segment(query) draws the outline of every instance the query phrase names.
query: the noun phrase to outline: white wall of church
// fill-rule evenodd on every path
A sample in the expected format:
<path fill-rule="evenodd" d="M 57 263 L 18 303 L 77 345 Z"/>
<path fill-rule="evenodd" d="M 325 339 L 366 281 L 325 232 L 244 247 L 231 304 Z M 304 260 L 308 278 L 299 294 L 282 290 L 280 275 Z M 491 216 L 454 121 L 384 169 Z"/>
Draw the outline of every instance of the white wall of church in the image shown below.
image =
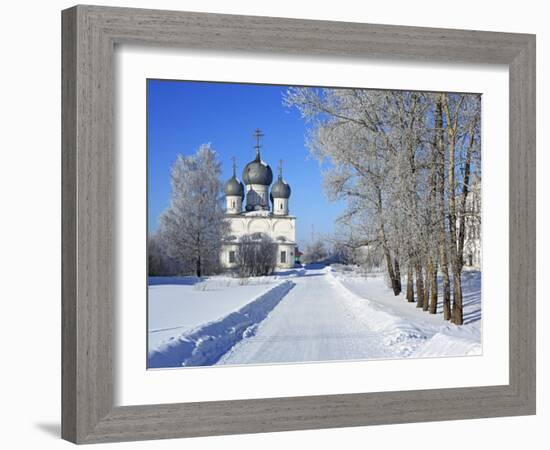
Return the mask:
<path fill-rule="evenodd" d="M 288 215 L 289 210 L 288 207 L 288 199 L 284 198 L 276 198 L 274 199 L 273 208 L 273 214 L 276 215 Z"/>
<path fill-rule="evenodd" d="M 267 234 L 276 241 L 284 240 L 290 242 L 295 243 L 296 239 L 295 221 L 295 217 L 289 216 L 280 217 L 268 216 L 248 216 L 244 214 L 238 217 L 227 218 L 230 224 L 230 234 L 238 239 L 244 235 L 259 232 Z"/>
<path fill-rule="evenodd" d="M 259 232 L 267 234 L 270 237 L 278 244 L 277 257 L 277 268 L 292 268 L 294 264 L 296 240 L 295 217 L 289 216 L 284 216 L 278 217 L 270 215 L 261 215 L 257 216 L 244 214 L 238 216 L 226 218 L 230 225 L 230 242 L 223 245 L 221 257 L 222 266 L 229 269 L 236 267 L 236 263 L 231 261 L 230 252 L 238 252 L 238 242 L 242 236 Z"/>
<path fill-rule="evenodd" d="M 294 265 L 295 258 L 294 254 L 295 250 L 295 244 L 278 244 L 277 261 L 277 266 L 280 268 L 292 268 Z"/>
<path fill-rule="evenodd" d="M 239 246 L 237 244 L 227 243 L 223 245 L 223 249 L 220 255 L 220 259 L 222 266 L 229 269 L 236 268 L 237 264 L 236 260 Z"/>
<path fill-rule="evenodd" d="M 240 214 L 242 210 L 242 200 L 241 196 L 226 196 L 226 212 L 229 214 Z"/>

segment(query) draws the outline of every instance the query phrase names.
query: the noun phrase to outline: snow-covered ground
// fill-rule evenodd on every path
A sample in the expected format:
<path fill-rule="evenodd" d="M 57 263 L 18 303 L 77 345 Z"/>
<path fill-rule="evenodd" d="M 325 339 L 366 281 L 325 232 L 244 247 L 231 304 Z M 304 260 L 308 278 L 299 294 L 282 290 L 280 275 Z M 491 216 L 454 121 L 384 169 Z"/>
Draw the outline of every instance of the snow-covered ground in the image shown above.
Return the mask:
<path fill-rule="evenodd" d="M 341 266 L 332 269 L 332 274 L 349 293 L 346 297 L 368 323 L 370 327 L 388 335 L 390 346 L 394 346 L 398 356 L 453 356 L 481 354 L 481 273 L 477 271 L 465 271 L 462 276 L 463 290 L 463 309 L 464 325 L 458 326 L 442 320 L 443 305 L 441 279 L 439 279 L 439 298 L 437 314 L 432 315 L 416 307 L 416 303 L 408 303 L 403 293 L 396 297 L 386 285 L 383 274 L 374 274 L 360 275 Z"/>
<path fill-rule="evenodd" d="M 273 287 L 277 282 L 272 279 L 264 279 L 243 284 L 239 284 L 239 280 L 228 277 L 217 277 L 207 278 L 201 281 L 194 277 L 150 277 L 148 291 L 148 320 L 149 348 L 154 349 L 163 341 L 172 337 L 177 336 L 198 326 L 225 316 L 245 305 L 258 296 Z"/>
<path fill-rule="evenodd" d="M 229 349 L 232 344 L 225 348 L 232 339 L 227 336 L 243 327 L 244 330 L 261 322 L 266 315 L 293 285 L 290 272 L 283 277 L 277 276 L 243 280 L 225 276 L 213 277 L 200 280 L 194 277 L 176 277 L 172 278 L 156 277 L 149 278 L 148 297 L 148 331 L 149 367 L 163 367 L 180 366 L 186 363 L 191 366 L 189 351 L 204 352 L 207 340 L 215 340 L 208 333 L 218 335 L 217 349 L 210 348 L 204 360 L 215 361 L 221 356 L 220 351 Z M 218 338 L 224 334 L 224 345 Z M 188 345 L 193 342 L 192 348 Z"/>
<path fill-rule="evenodd" d="M 481 354 L 481 335 L 480 272 L 465 272 L 463 277 L 465 325 L 459 327 L 442 320 L 440 304 L 438 314 L 431 315 L 405 300 L 403 295 L 395 297 L 380 274 L 361 274 L 351 267 L 334 265 L 288 270 L 274 276 L 243 280 L 226 277 L 212 277 L 199 283 L 194 278 L 150 279 L 149 296 L 149 367 L 165 367 L 221 364 L 251 364 L 364 359 L 470 355 Z"/>

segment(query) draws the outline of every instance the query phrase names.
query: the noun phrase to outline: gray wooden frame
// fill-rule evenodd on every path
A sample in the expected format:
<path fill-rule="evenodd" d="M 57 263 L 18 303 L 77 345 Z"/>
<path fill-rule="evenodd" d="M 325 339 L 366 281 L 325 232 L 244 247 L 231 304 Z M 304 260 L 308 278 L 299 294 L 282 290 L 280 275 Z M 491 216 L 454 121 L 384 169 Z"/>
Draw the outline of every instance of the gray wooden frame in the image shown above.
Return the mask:
<path fill-rule="evenodd" d="M 350 23 L 87 6 L 76 6 L 62 12 L 62 235 L 62 438 L 78 443 L 85 443 L 246 433 L 534 414 L 535 408 L 535 41 L 534 35 Z M 510 279 L 510 377 L 508 385 L 497 386 L 247 400 L 114 407 L 112 354 L 114 297 L 113 224 L 115 202 L 113 172 L 115 153 L 113 134 L 113 55 L 115 44 L 134 43 L 208 50 L 220 50 L 289 55 L 317 55 L 330 58 L 359 58 L 374 57 L 423 61 L 505 64 L 509 67 L 510 95 Z"/>

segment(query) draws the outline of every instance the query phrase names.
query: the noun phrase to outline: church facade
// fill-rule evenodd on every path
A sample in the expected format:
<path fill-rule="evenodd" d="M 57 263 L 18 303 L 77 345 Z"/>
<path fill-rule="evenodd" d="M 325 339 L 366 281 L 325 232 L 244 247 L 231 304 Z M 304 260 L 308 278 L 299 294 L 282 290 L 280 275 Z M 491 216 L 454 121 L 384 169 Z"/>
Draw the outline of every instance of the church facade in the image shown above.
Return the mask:
<path fill-rule="evenodd" d="M 237 268 L 237 257 L 241 238 L 246 235 L 252 235 L 262 233 L 270 237 L 277 245 L 277 268 L 293 268 L 295 261 L 296 235 L 296 217 L 290 215 L 289 208 L 289 202 L 291 191 L 289 184 L 282 177 L 282 163 L 280 163 L 277 180 L 273 183 L 273 173 L 271 167 L 261 159 L 259 139 L 262 135 L 260 130 L 256 130 L 255 136 L 257 140 L 256 149 L 256 157 L 244 167 L 242 174 L 242 182 L 236 177 L 236 164 L 233 162 L 233 175 L 226 183 L 224 189 L 226 204 L 226 217 L 230 230 L 229 235 L 223 243 L 220 257 L 222 266 L 227 269 Z"/>

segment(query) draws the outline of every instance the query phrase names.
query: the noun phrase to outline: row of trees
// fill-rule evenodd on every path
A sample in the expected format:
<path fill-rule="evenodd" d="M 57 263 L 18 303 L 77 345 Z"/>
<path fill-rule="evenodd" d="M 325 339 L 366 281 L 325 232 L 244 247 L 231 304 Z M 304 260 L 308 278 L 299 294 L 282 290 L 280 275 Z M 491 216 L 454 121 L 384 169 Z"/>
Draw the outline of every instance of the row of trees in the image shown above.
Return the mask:
<path fill-rule="evenodd" d="M 331 263 L 352 264 L 362 264 L 366 262 L 358 256 L 358 252 L 352 250 L 338 240 L 330 236 L 316 236 L 305 244 L 301 261 L 306 264 L 321 262 L 329 264 Z"/>
<path fill-rule="evenodd" d="M 309 242 L 305 245 L 302 258 L 301 257 L 302 262 L 307 264 L 316 262 L 320 262 L 324 261 L 328 258 L 330 253 L 326 245 L 325 241 L 321 238 L 314 238 Z"/>
<path fill-rule="evenodd" d="M 287 106 L 296 107 L 311 126 L 306 140 L 310 151 L 321 161 L 328 161 L 328 168 L 324 175 L 325 187 L 330 199 L 345 199 L 348 207 L 340 220 L 342 227 L 339 244 L 351 250 L 367 248 L 381 256 L 395 296 L 405 289 L 407 299 L 430 313 L 437 313 L 438 273 L 442 276 L 443 318 L 458 324 L 463 324 L 461 275 L 464 264 L 465 223 L 469 213 L 466 200 L 471 189 L 473 176 L 480 177 L 480 95 L 462 94 L 342 89 L 290 88 L 283 99 Z M 404 275 L 407 286 L 401 285 Z"/>

